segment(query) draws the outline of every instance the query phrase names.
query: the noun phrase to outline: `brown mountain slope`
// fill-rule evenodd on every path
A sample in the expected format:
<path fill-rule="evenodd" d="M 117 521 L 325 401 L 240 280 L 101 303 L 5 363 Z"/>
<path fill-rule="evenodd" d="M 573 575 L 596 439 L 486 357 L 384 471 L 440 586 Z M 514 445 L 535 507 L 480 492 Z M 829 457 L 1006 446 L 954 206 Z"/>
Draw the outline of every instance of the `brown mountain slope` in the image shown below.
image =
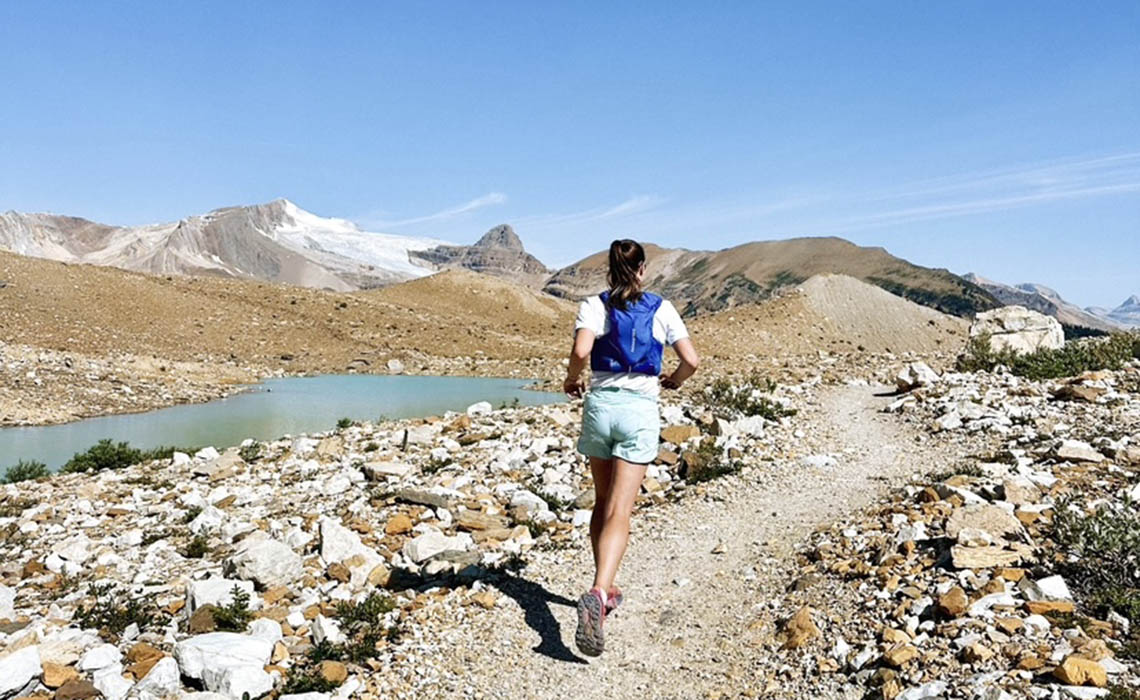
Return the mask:
<path fill-rule="evenodd" d="M 467 272 L 446 272 L 406 289 L 342 293 L 254 281 L 208 277 L 156 276 L 99 266 L 68 264 L 0 252 L 0 341 L 97 355 L 124 352 L 153 355 L 172 360 L 206 361 L 255 366 L 261 370 L 310 371 L 378 370 L 391 358 L 410 360 L 409 371 L 434 358 L 445 360 L 480 356 L 498 361 L 526 361 L 562 355 L 574 314 L 572 305 L 498 279 Z M 432 372 L 463 371 L 467 369 L 433 364 Z"/>
<path fill-rule="evenodd" d="M 805 238 L 751 243 L 715 252 L 666 249 L 648 244 L 648 286 L 680 302 L 679 307 L 687 317 L 705 311 L 714 311 L 767 298 L 776 289 L 797 284 L 815 275 L 830 273 L 843 274 L 868 282 L 900 296 L 947 313 L 965 315 L 998 306 L 998 302 L 985 290 L 945 270 L 920 267 L 890 254 L 882 248 L 861 247 L 839 238 Z M 600 252 L 555 273 L 544 289 L 551 293 L 572 298 L 596 292 L 605 285 L 606 253 Z"/>
<path fill-rule="evenodd" d="M 710 345 L 712 354 L 727 360 L 754 355 L 758 357 L 779 357 L 825 350 L 833 352 L 924 353 L 958 350 L 966 341 L 968 322 L 895 296 L 877 287 L 844 275 L 819 275 L 760 304 L 750 304 L 695 318 L 687 324 L 698 346 Z"/>

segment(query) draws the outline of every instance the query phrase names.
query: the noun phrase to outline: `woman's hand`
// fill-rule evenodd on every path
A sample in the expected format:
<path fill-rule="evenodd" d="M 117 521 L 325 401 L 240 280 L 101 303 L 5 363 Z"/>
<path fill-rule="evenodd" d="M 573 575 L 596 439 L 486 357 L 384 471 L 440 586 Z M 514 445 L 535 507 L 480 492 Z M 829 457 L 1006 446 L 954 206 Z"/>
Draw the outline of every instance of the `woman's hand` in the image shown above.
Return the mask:
<path fill-rule="evenodd" d="M 661 375 L 659 379 L 660 381 L 660 385 L 663 389 L 672 390 L 676 390 L 680 388 L 681 384 L 673 379 L 671 376 Z"/>
<path fill-rule="evenodd" d="M 580 398 L 585 390 L 585 385 L 583 381 L 580 377 L 576 378 L 568 376 L 564 381 L 563 386 L 563 390 L 570 398 Z"/>

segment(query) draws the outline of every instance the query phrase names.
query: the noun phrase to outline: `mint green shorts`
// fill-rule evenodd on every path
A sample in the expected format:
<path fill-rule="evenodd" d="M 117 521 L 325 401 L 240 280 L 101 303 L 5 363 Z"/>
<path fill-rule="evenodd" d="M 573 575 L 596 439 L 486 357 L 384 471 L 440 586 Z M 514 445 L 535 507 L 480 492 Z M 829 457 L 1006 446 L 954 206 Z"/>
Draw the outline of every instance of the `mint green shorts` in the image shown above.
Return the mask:
<path fill-rule="evenodd" d="M 587 394 L 584 403 L 581 435 L 577 446 L 579 452 L 587 456 L 604 459 L 617 458 L 633 463 L 648 464 L 656 459 L 659 449 L 660 419 L 657 398 L 643 393 L 620 389 L 595 389 Z"/>

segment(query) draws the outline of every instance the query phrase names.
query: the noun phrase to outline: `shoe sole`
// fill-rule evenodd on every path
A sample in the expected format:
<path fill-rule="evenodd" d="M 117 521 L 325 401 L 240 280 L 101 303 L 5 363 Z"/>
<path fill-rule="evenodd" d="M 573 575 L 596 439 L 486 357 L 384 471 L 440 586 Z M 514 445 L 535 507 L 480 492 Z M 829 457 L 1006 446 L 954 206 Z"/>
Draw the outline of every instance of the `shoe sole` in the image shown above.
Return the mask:
<path fill-rule="evenodd" d="M 578 614 L 578 624 L 575 638 L 578 649 L 587 656 L 598 656 L 604 651 L 604 634 L 602 626 L 603 613 L 601 599 L 592 593 L 586 593 L 579 599 L 577 608 Z"/>

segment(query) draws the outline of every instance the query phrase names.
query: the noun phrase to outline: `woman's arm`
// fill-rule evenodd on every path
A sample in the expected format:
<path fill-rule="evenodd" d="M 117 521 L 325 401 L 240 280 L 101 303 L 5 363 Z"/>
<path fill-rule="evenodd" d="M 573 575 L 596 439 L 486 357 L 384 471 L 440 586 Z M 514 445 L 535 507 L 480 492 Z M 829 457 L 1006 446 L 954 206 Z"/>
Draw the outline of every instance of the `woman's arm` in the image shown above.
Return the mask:
<path fill-rule="evenodd" d="M 570 353 L 567 374 L 563 387 L 568 396 L 575 398 L 580 397 L 586 388 L 581 378 L 581 374 L 591 353 L 595 340 L 594 332 L 585 328 L 579 328 L 576 333 L 574 343 Z"/>
<path fill-rule="evenodd" d="M 677 369 L 669 376 L 660 378 L 662 387 L 668 389 L 677 389 L 689 378 L 694 374 L 700 363 L 699 357 L 690 339 L 686 337 L 679 340 L 672 346 L 680 359 L 680 363 Z"/>

